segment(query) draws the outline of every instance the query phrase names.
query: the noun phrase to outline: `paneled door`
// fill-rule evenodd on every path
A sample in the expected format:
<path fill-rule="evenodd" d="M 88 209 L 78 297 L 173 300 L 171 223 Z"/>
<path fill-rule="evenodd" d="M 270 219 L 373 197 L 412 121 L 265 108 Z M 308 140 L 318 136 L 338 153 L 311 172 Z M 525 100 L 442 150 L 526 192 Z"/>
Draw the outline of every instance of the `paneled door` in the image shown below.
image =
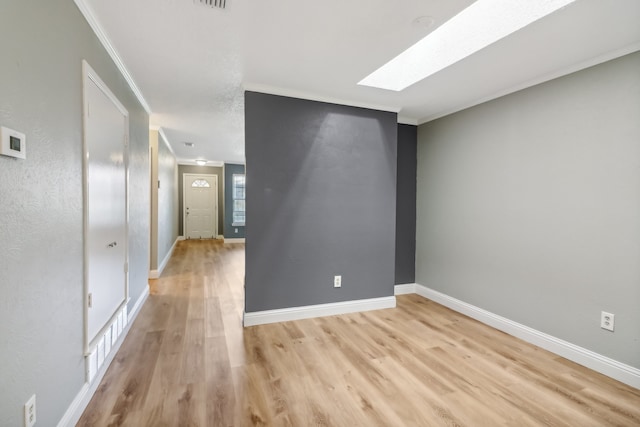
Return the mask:
<path fill-rule="evenodd" d="M 87 63 L 83 63 L 84 78 L 85 218 L 85 231 L 86 328 L 87 348 L 127 300 L 127 171 L 128 115 L 127 111 Z"/>
<path fill-rule="evenodd" d="M 185 238 L 190 239 L 208 239 L 217 237 L 217 176 L 206 174 L 183 174 L 184 214 Z"/>

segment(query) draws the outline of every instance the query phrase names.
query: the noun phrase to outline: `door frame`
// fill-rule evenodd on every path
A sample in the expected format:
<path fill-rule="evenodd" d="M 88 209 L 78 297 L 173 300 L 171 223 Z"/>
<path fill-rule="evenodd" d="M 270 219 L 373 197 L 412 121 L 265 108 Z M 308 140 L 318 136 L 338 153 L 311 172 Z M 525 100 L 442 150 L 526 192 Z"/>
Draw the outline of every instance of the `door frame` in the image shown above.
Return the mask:
<path fill-rule="evenodd" d="M 83 125 L 82 141 L 83 157 L 83 280 L 83 318 L 84 352 L 85 356 L 89 355 L 92 349 L 122 310 L 130 300 L 129 291 L 129 214 L 130 210 L 129 203 L 129 115 L 128 110 L 120 102 L 86 60 L 82 60 L 82 82 L 83 96 L 82 103 Z M 124 267 L 124 300 L 114 312 L 110 318 L 94 337 L 89 337 L 89 306 L 89 250 L 87 238 L 89 227 L 89 182 L 88 177 L 89 155 L 88 151 L 89 147 L 87 139 L 88 104 L 87 87 L 89 80 L 105 95 L 124 116 L 124 138 L 123 155 L 125 179 L 125 218 Z"/>
<path fill-rule="evenodd" d="M 185 239 L 188 239 L 187 232 L 186 198 L 187 196 L 187 177 L 191 176 L 194 177 L 204 177 L 211 178 L 215 182 L 213 195 L 214 201 L 214 226 L 213 231 L 214 229 L 213 240 L 218 238 L 218 190 L 218 174 L 207 174 L 209 173 L 200 174 L 189 172 L 185 172 L 182 177 L 183 187 L 183 197 L 182 204 L 183 210 L 182 214 L 183 216 L 183 235 Z"/>

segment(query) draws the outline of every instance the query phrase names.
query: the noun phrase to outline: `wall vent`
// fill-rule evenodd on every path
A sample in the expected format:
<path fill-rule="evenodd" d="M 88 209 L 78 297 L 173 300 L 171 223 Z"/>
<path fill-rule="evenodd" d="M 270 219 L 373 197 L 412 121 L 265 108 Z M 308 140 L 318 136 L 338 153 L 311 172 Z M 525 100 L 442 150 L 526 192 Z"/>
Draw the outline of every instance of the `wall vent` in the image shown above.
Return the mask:
<path fill-rule="evenodd" d="M 200 3 L 200 4 L 208 6 L 214 8 L 218 8 L 225 9 L 227 0 L 193 0 L 195 1 Z"/>

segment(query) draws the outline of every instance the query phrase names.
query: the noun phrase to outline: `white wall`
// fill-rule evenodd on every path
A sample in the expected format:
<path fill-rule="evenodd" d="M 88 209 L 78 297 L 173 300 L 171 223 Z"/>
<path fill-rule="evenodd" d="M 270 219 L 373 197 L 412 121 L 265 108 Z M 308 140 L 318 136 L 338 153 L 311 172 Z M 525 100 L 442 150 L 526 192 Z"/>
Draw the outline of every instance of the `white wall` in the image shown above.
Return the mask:
<path fill-rule="evenodd" d="M 494 313 L 640 369 L 640 53 L 636 53 L 484 104 L 420 126 L 418 155 L 416 282 Z M 601 310 L 616 314 L 615 334 L 599 328 Z"/>
<path fill-rule="evenodd" d="M 179 234 L 178 229 L 178 166 L 176 158 L 161 134 L 160 133 L 158 147 L 158 179 L 160 182 L 160 187 L 156 186 L 158 193 L 158 209 L 157 213 L 158 223 L 158 263 L 162 263 L 169 253 Z"/>
<path fill-rule="evenodd" d="M 164 267 L 163 263 L 170 254 L 172 248 L 179 234 L 178 229 L 178 166 L 176 158 L 160 131 L 151 129 L 149 133 L 149 143 L 151 151 L 151 235 L 150 269 L 156 271 Z"/>
<path fill-rule="evenodd" d="M 158 150 L 159 134 L 158 130 L 150 129 L 149 134 L 150 162 L 150 270 L 157 270 L 159 262 L 158 259 L 158 184 Z"/>

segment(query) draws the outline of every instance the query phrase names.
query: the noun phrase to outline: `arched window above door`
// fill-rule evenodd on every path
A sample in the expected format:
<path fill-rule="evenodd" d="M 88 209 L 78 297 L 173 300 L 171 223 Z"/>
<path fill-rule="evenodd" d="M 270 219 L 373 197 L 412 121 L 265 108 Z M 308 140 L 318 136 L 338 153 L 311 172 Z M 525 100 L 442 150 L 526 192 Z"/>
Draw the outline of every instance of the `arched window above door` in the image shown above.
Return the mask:
<path fill-rule="evenodd" d="M 204 179 L 197 179 L 193 181 L 191 186 L 194 188 L 210 188 L 210 185 L 208 181 Z"/>

